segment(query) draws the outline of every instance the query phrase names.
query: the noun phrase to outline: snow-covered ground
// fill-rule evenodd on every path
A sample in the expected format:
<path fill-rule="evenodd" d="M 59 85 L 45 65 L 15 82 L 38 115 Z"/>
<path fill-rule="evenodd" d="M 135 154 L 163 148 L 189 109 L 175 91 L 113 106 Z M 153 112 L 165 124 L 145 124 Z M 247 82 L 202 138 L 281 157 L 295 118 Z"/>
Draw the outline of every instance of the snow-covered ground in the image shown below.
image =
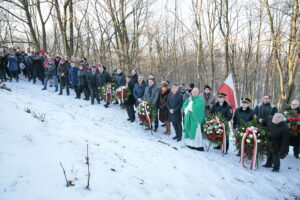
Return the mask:
<path fill-rule="evenodd" d="M 176 200 L 215 199 L 219 200 L 250 199 L 260 200 L 264 199 L 295 199 L 295 195 L 300 196 L 300 160 L 296 160 L 291 154 L 282 161 L 280 173 L 274 173 L 269 169 L 262 168 L 252 171 L 243 168 L 231 145 L 229 154 L 222 157 L 220 151 L 212 149 L 208 152 L 198 152 L 186 148 L 183 141 L 179 143 L 172 140 L 173 136 L 166 136 L 162 134 L 163 128 L 159 127 L 159 132 L 152 135 L 141 128 L 138 122 L 131 123 L 126 121 L 127 117 L 126 112 L 115 105 L 107 109 L 101 104 L 90 105 L 90 102 L 74 99 L 75 95 L 72 90 L 70 96 L 58 96 L 53 87 L 45 91 L 41 90 L 41 84 L 34 85 L 25 81 L 6 83 L 13 91 L 0 90 L 0 200 L 54 200 L 66 199 L 79 200 L 83 199 L 92 200 L 96 199 L 131 200 L 151 199 Z M 86 147 L 89 143 L 90 167 L 90 190 L 85 189 L 87 182 Z M 66 170 L 67 178 L 74 181 L 75 187 L 66 187 L 60 161 Z M 35 118 L 32 114 L 25 112 L 26 107 L 39 114 L 46 114 L 44 123 Z"/>

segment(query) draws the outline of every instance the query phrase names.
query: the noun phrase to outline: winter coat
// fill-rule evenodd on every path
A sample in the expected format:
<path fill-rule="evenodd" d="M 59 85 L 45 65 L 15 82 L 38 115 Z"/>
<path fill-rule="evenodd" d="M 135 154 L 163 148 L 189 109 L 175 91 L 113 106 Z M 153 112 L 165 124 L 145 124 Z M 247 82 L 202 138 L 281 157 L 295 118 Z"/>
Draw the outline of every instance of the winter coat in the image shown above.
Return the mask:
<path fill-rule="evenodd" d="M 61 78 L 61 76 L 68 77 L 68 74 L 70 66 L 69 62 L 65 61 L 67 62 L 65 62 L 61 64 L 60 63 L 57 69 L 58 73 L 58 74 Z"/>
<path fill-rule="evenodd" d="M 287 155 L 289 149 L 289 145 L 290 131 L 288 126 L 286 122 L 282 122 L 278 124 L 274 124 L 272 121 L 272 117 L 269 117 L 267 121 L 267 128 L 270 134 L 271 143 L 272 145 L 272 149 L 273 153 L 280 154 L 278 155 L 283 156 Z"/>
<path fill-rule="evenodd" d="M 175 123 L 181 122 L 182 120 L 181 110 L 183 103 L 183 98 L 180 92 L 179 91 L 174 95 L 171 91 L 168 95 L 167 99 L 167 103 L 166 105 L 169 112 L 168 115 L 168 121 Z M 172 109 L 175 111 L 172 113 L 170 113 L 171 108 Z"/>
<path fill-rule="evenodd" d="M 133 94 L 135 100 L 137 100 L 139 98 L 143 98 L 145 90 L 145 89 L 147 86 L 146 82 L 144 80 L 141 85 L 138 83 L 137 83 L 134 85 Z"/>
<path fill-rule="evenodd" d="M 18 71 L 19 69 L 17 61 L 17 57 L 12 55 L 11 54 L 8 58 L 9 66 L 9 71 Z"/>
<path fill-rule="evenodd" d="M 300 130 L 297 131 L 299 131 L 297 136 L 296 137 L 294 136 L 290 136 L 290 140 L 289 145 L 292 146 L 296 146 L 296 147 L 298 146 L 299 148 L 300 144 Z M 296 113 L 300 114 L 300 108 L 299 108 L 295 110 L 298 112 Z M 292 110 L 289 106 L 288 110 L 287 108 L 286 111 L 290 112 Z"/>
<path fill-rule="evenodd" d="M 87 80 L 88 86 L 90 89 L 94 89 L 98 87 L 97 80 L 97 76 L 99 72 L 95 71 L 97 72 L 92 73 L 94 72 L 88 72 L 87 75 Z"/>
<path fill-rule="evenodd" d="M 54 63 L 50 64 L 50 62 L 45 68 L 45 75 L 48 77 L 53 77 L 51 76 L 56 75 L 56 70 L 55 72 L 56 68 Z"/>
<path fill-rule="evenodd" d="M 119 86 L 118 87 L 124 86 L 126 81 L 125 79 L 125 75 L 122 71 L 120 74 L 116 74 L 114 78 L 115 83 Z"/>
<path fill-rule="evenodd" d="M 209 116 L 211 113 L 213 107 L 216 102 L 216 99 L 214 95 L 213 94 L 207 95 L 206 93 L 202 93 L 201 95 L 200 93 L 200 96 L 204 102 L 205 104 L 205 111 L 206 117 L 210 117 Z"/>
<path fill-rule="evenodd" d="M 128 106 L 129 105 L 134 105 L 135 101 L 133 94 L 134 84 L 132 81 L 132 80 L 125 86 L 128 87 L 130 89 L 131 93 L 128 97 L 128 98 L 124 103 L 124 105 Z"/>
<path fill-rule="evenodd" d="M 77 86 L 79 87 L 83 87 L 87 85 L 87 73 L 84 69 L 82 70 L 78 70 L 77 73 Z"/>
<path fill-rule="evenodd" d="M 255 120 L 255 114 L 253 110 L 249 107 L 245 110 L 244 111 L 242 107 L 240 107 L 240 108 L 236 110 L 233 118 L 233 127 L 236 128 L 239 124 L 240 126 L 240 121 L 243 120 L 244 122 L 248 122 L 253 120 L 254 118 Z"/>
<path fill-rule="evenodd" d="M 145 92 L 143 98 L 145 100 L 147 100 L 151 102 L 156 109 L 157 107 L 157 106 L 159 95 L 160 89 L 155 85 L 150 86 L 152 87 L 148 86 L 145 88 Z"/>
<path fill-rule="evenodd" d="M 167 99 L 170 92 L 170 90 L 168 89 L 163 93 L 162 89 L 160 92 L 158 103 L 159 113 L 159 120 L 162 122 L 168 121 L 168 114 L 169 112 L 167 106 Z"/>
<path fill-rule="evenodd" d="M 136 74 L 132 76 L 131 79 L 132 83 L 135 85 L 137 82 L 138 84 L 138 75 Z"/>
<path fill-rule="evenodd" d="M 77 67 L 71 67 L 69 70 L 69 80 L 74 88 L 77 86 L 77 74 L 79 70 L 79 68 Z"/>
<path fill-rule="evenodd" d="M 225 100 L 223 104 L 222 107 L 218 101 L 213 107 L 212 110 L 211 114 L 221 113 L 221 115 L 226 119 L 224 120 L 230 121 L 232 119 L 233 113 L 232 107 L 231 107 Z"/>
<path fill-rule="evenodd" d="M 104 70 L 101 74 L 101 72 L 97 73 L 97 81 L 98 87 L 102 87 L 109 82 L 111 82 L 112 79 L 110 75 L 107 71 Z"/>
<path fill-rule="evenodd" d="M 274 115 L 274 114 L 278 112 L 277 108 L 272 104 L 268 103 L 266 104 L 260 104 L 255 107 L 254 111 L 257 117 L 257 120 L 261 119 L 264 121 L 261 123 L 265 123 L 265 121 L 267 121 L 269 117 Z"/>

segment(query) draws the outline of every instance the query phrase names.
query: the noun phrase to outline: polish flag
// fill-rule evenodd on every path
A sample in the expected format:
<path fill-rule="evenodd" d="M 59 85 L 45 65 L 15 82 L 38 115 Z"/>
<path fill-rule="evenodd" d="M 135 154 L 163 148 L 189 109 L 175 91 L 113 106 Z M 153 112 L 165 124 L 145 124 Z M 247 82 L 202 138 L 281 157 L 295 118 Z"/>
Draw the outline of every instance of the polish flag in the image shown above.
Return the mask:
<path fill-rule="evenodd" d="M 227 103 L 229 103 L 233 110 L 234 112 L 236 108 L 237 110 L 238 105 L 237 100 L 236 93 L 232 76 L 232 74 L 229 74 L 229 75 L 224 82 L 220 87 L 217 92 L 219 93 L 223 93 L 227 95 L 226 98 Z"/>

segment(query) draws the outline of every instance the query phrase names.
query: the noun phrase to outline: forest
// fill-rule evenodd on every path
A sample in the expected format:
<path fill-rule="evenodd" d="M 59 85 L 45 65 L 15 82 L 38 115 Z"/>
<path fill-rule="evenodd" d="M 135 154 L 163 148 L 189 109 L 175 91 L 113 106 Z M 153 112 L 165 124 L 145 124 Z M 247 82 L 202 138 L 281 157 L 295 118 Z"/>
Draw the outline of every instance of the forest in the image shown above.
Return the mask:
<path fill-rule="evenodd" d="M 284 108 L 295 98 L 299 99 L 300 85 L 299 73 L 300 53 L 300 33 L 299 0 L 172 0 L 0 0 L 0 46 L 17 47 L 25 51 L 38 50 L 42 48 L 51 56 L 62 55 L 73 57 L 87 58 L 90 64 L 102 63 L 111 71 L 116 68 L 121 68 L 127 73 L 136 68 L 139 74 L 147 75 L 153 73 L 158 81 L 167 80 L 180 84 L 186 84 L 193 83 L 202 89 L 207 83 L 216 91 L 228 75 L 232 73 L 238 98 L 244 96 L 251 98 L 253 106 L 259 102 L 264 94 L 270 94 L 274 103 L 280 108 Z"/>

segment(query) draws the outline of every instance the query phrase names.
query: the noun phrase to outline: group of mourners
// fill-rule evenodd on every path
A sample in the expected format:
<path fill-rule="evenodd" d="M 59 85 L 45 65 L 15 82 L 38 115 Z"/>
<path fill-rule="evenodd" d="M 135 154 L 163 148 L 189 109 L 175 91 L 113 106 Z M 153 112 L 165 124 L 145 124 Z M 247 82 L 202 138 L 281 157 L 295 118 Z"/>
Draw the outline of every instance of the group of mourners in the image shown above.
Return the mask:
<path fill-rule="evenodd" d="M 69 96 L 71 88 L 75 91 L 77 99 L 80 99 L 83 92 L 84 99 L 94 104 L 95 100 L 100 104 L 101 98 L 99 91 L 105 84 L 113 82 L 119 87 L 125 86 L 131 90 L 129 97 L 123 102 L 114 101 L 114 104 L 120 104 L 122 108 L 126 108 L 128 116 L 128 121 L 134 122 L 136 118 L 135 108 L 144 100 L 151 102 L 158 114 L 153 123 L 145 129 L 157 132 L 160 121 L 165 129 L 164 134 L 171 135 L 171 124 L 175 132 L 174 140 L 181 141 L 184 136 L 186 146 L 196 150 L 204 151 L 203 125 L 209 115 L 220 113 L 227 122 L 233 121 L 233 129 L 239 127 L 241 121 L 248 122 L 254 120 L 266 127 L 270 135 L 270 140 L 272 144 L 272 151 L 269 153 L 265 167 L 272 167 L 274 171 L 279 171 L 280 165 L 280 160 L 286 156 L 289 150 L 289 145 L 293 146 L 294 157 L 299 158 L 299 153 L 300 133 L 295 137 L 290 137 L 290 129 L 284 117 L 271 102 L 271 96 L 267 95 L 263 96 L 262 103 L 256 106 L 254 110 L 250 108 L 251 100 L 245 97 L 241 98 L 241 107 L 234 111 L 226 100 L 226 94 L 222 93 L 214 95 L 209 85 L 205 86 L 202 92 L 191 82 L 185 89 L 176 84 L 172 84 L 168 81 L 156 82 L 152 74 L 145 79 L 143 75 L 138 75 L 137 70 L 133 69 L 129 75 L 125 75 L 120 68 L 114 69 L 111 75 L 103 64 L 90 65 L 85 58 L 79 59 L 57 56 L 53 59 L 42 49 L 36 52 L 23 52 L 18 49 L 8 48 L 0 48 L 0 80 L 5 81 L 14 79 L 19 80 L 19 74 L 22 73 L 31 81 L 35 84 L 37 79 L 41 80 L 44 86 L 41 90 L 47 90 L 47 86 L 54 87 L 55 91 L 62 96 L 64 89 Z M 293 100 L 287 110 L 293 110 L 300 114 L 299 101 Z M 109 108 L 110 102 L 106 101 L 104 106 Z M 226 149 L 228 150 L 230 142 L 226 142 Z M 214 149 L 220 149 L 220 146 L 215 146 Z"/>

